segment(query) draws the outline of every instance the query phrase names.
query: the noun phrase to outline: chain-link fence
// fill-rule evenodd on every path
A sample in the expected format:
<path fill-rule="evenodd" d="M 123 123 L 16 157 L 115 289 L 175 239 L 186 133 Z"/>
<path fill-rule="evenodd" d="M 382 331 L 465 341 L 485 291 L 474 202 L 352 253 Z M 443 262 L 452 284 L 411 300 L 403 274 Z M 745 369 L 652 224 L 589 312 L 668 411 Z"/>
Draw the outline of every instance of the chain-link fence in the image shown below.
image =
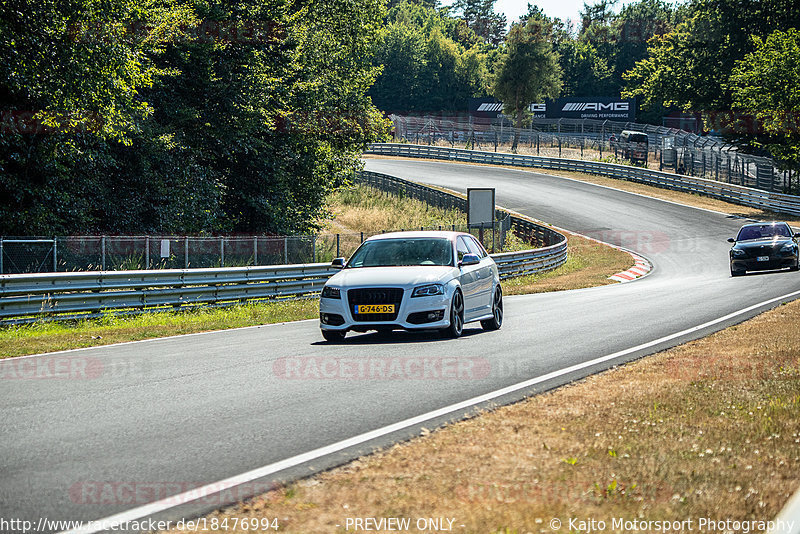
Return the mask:
<path fill-rule="evenodd" d="M 100 236 L 30 237 L 0 237 L 0 274 L 109 270 L 172 269 L 205 268 L 303 263 L 312 263 L 319 260 L 321 256 L 316 249 L 321 237 L 308 235 L 280 237 L 259 236 L 194 237 L 190 236 Z"/>
<path fill-rule="evenodd" d="M 800 191 L 800 184 L 792 171 L 780 171 L 770 158 L 739 153 L 736 148 L 713 136 L 703 136 L 677 129 L 638 123 L 587 119 L 532 119 L 528 127 L 516 130 L 508 119 L 502 116 L 497 119 L 479 119 L 469 116 L 459 117 L 403 116 L 392 115 L 395 141 L 482 150 L 510 152 L 516 134 L 518 153 L 572 159 L 632 163 L 631 155 L 643 149 L 646 153 L 643 164 L 650 168 L 715 180 L 764 190 L 796 194 Z M 647 146 L 623 142 L 620 138 L 624 130 L 643 132 L 648 136 Z"/>
<path fill-rule="evenodd" d="M 356 232 L 283 237 L 245 236 L 223 237 L 157 236 L 74 236 L 47 238 L 16 237 L 0 238 L 0 274 L 112 270 L 175 269 L 255 266 L 327 262 L 339 256 L 349 257 L 362 242 L 376 233 Z M 501 220 L 493 227 L 480 232 L 487 250 L 499 250 L 504 242 L 507 229 Z M 399 228 L 395 230 L 443 230 L 468 231 L 466 225 L 441 225 L 416 228 Z"/>
<path fill-rule="evenodd" d="M 504 250 L 512 223 L 508 213 L 496 209 L 494 226 L 480 229 L 469 227 L 465 224 L 455 224 L 389 229 L 378 232 L 323 233 L 316 235 L 282 236 L 232 236 L 210 237 L 175 236 L 85 236 L 47 237 L 0 237 L 0 274 L 120 270 L 178 269 L 276 265 L 328 262 L 337 257 L 349 257 L 364 240 L 374 235 L 391 231 L 421 230 L 459 231 L 472 233 L 482 241 L 486 249 L 492 253 Z M 435 207 L 466 212 L 467 202 L 465 198 L 395 177 L 363 171 L 356 175 L 355 181 L 396 196 L 414 198 Z M 530 245 L 537 247 L 550 245 L 539 234 L 519 231 L 520 238 Z"/>

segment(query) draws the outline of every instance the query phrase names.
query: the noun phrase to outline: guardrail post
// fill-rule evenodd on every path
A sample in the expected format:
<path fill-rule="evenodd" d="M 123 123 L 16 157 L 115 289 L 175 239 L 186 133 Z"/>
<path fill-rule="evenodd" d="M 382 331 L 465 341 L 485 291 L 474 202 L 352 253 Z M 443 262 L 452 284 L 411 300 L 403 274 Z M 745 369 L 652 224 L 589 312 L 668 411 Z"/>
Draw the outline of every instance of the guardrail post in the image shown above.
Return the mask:
<path fill-rule="evenodd" d="M 53 237 L 53 272 L 57 272 L 57 237 Z"/>
<path fill-rule="evenodd" d="M 338 232 L 336 235 L 336 257 L 340 257 L 340 235 Z"/>
<path fill-rule="evenodd" d="M 284 237 L 284 264 L 288 264 L 288 237 Z"/>
<path fill-rule="evenodd" d="M 312 235 L 312 263 L 316 263 L 316 235 Z"/>
<path fill-rule="evenodd" d="M 4 274 L 3 267 L 3 254 L 4 256 L 3 247 L 3 239 L 4 238 L 0 237 L 0 274 Z"/>
<path fill-rule="evenodd" d="M 150 259 L 149 241 L 149 237 L 148 235 L 145 239 L 145 264 L 144 269 L 149 269 Z"/>
<path fill-rule="evenodd" d="M 258 249 L 257 246 L 257 236 L 254 236 L 253 241 L 254 256 L 253 265 L 256 266 L 258 265 L 257 258 Z"/>
<path fill-rule="evenodd" d="M 220 238 L 220 266 L 224 268 L 224 258 L 225 260 L 224 251 L 224 238 Z"/>
<path fill-rule="evenodd" d="M 106 270 L 106 237 L 104 234 L 101 238 L 101 270 L 104 271 Z"/>
<path fill-rule="evenodd" d="M 184 247 L 185 265 L 185 269 L 189 269 L 189 237 L 185 235 L 184 242 Z"/>

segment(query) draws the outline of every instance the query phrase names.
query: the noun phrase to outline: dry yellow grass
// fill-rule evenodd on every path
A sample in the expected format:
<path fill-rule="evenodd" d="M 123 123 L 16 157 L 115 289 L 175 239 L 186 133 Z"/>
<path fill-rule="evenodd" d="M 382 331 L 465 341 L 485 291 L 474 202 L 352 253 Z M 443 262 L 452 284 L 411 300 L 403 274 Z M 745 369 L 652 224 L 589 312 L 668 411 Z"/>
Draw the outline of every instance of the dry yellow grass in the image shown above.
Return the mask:
<path fill-rule="evenodd" d="M 503 289 L 506 295 L 525 294 L 567 290 L 611 284 L 615 282 L 607 278 L 612 275 L 630 268 L 634 262 L 628 253 L 619 250 L 576 235 L 568 234 L 568 259 L 564 265 L 550 272 L 510 279 L 503 281 Z"/>
<path fill-rule="evenodd" d="M 606 521 L 606 532 L 625 531 L 612 525 L 613 518 L 648 520 L 695 520 L 682 531 L 699 531 L 699 517 L 720 520 L 771 520 L 800 483 L 800 302 L 794 302 L 708 337 L 441 429 L 209 516 L 214 517 L 278 517 L 283 533 L 342 533 L 347 518 L 363 517 L 454 518 L 456 532 L 475 533 L 553 532 L 549 523 L 553 517 L 562 521 L 561 532 L 569 532 L 569 519 Z"/>
<path fill-rule="evenodd" d="M 785 221 L 794 226 L 800 226 L 800 219 L 776 213 L 731 203 L 698 195 L 659 188 L 652 186 L 611 178 L 575 172 L 543 169 L 533 170 L 518 167 L 502 165 L 488 165 L 476 163 L 461 163 L 467 165 L 477 165 L 491 167 L 499 167 L 521 171 L 527 171 L 565 177 L 618 189 L 678 203 L 690 206 L 708 209 L 742 217 L 764 220 L 780 220 Z M 398 159 L 422 161 L 418 158 L 405 158 L 389 156 L 365 155 L 364 158 L 391 159 Z"/>
<path fill-rule="evenodd" d="M 411 198 L 392 195 L 371 187 L 362 185 L 356 185 L 332 194 L 327 201 L 327 209 L 332 216 L 327 222 L 326 232 L 364 232 L 366 236 L 388 230 L 417 229 L 421 227 L 447 227 L 453 224 L 466 225 L 466 214 L 456 210 L 444 210 Z"/>

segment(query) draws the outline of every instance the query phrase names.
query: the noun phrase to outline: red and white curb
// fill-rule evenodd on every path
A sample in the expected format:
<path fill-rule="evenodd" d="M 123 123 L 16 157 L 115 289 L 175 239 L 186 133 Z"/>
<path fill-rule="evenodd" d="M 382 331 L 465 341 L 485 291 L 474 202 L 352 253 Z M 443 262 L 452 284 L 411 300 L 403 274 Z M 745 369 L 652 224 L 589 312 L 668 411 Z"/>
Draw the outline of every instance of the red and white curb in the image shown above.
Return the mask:
<path fill-rule="evenodd" d="M 652 266 L 648 260 L 636 254 L 626 250 L 633 258 L 635 263 L 634 266 L 627 270 L 615 274 L 609 277 L 610 280 L 621 282 L 628 282 L 646 275 L 652 268 Z"/>

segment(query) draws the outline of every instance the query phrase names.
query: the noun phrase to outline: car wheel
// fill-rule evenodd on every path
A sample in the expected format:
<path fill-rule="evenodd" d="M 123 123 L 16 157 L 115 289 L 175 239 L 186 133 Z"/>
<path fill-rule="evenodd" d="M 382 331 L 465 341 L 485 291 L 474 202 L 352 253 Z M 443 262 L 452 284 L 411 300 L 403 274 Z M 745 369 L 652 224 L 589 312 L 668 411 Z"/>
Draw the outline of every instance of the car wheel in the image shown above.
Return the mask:
<path fill-rule="evenodd" d="M 339 343 L 344 341 L 346 335 L 346 331 L 321 330 L 323 338 L 327 341 L 333 343 Z"/>
<path fill-rule="evenodd" d="M 442 334 L 448 337 L 457 338 L 462 335 L 464 323 L 464 300 L 461 291 L 457 289 L 453 296 L 450 309 L 450 326 L 442 330 Z"/>
<path fill-rule="evenodd" d="M 791 265 L 790 269 L 792 271 L 796 271 L 800 270 L 800 256 L 797 257 L 795 263 L 792 267 Z"/>
<path fill-rule="evenodd" d="M 498 284 L 493 296 L 492 308 L 493 318 L 481 321 L 481 325 L 484 330 L 497 330 L 502 326 L 503 318 L 503 311 L 502 290 Z"/>

